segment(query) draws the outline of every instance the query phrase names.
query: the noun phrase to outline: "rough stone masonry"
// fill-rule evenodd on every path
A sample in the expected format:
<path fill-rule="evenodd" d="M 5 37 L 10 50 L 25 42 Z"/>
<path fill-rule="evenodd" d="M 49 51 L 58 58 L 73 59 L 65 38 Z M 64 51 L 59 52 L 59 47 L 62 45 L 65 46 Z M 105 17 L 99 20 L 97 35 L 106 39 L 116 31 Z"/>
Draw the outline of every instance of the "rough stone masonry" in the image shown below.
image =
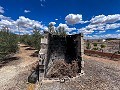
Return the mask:
<path fill-rule="evenodd" d="M 47 76 L 51 71 L 51 70 L 53 67 L 55 61 L 64 61 L 67 65 L 72 64 L 73 61 L 76 61 L 78 66 L 78 73 L 80 73 L 82 69 L 82 65 L 84 52 L 84 46 L 83 35 L 82 33 L 73 35 L 68 35 L 64 36 L 51 34 L 50 32 L 44 32 L 44 36 L 45 37 L 41 38 L 41 48 L 39 52 L 40 66 L 40 71 L 44 73 L 44 77 L 48 77 Z"/>

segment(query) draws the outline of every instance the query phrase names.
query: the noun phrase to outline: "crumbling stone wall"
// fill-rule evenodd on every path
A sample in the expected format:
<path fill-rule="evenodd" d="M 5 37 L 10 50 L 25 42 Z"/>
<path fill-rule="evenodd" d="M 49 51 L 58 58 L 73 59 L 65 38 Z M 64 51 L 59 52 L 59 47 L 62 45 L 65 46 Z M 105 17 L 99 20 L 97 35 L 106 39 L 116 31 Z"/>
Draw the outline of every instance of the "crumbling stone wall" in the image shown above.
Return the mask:
<path fill-rule="evenodd" d="M 43 55 L 45 56 L 44 63 L 45 75 L 46 75 L 50 72 L 53 65 L 54 61 L 59 60 L 64 60 L 66 64 L 67 63 L 72 63 L 72 61 L 77 61 L 78 63 L 79 69 L 79 73 L 81 70 L 81 66 L 82 56 L 84 52 L 83 45 L 82 47 L 83 41 L 82 42 L 83 38 L 83 35 L 81 34 L 71 35 L 63 36 L 57 35 L 53 35 L 49 33 L 46 33 L 46 34 L 43 41 L 47 41 L 45 46 L 45 42 L 44 45 L 42 42 L 43 47 L 42 45 L 43 48 L 41 48 L 40 52 L 43 57 Z M 44 51 L 44 47 L 46 46 L 45 51 L 43 54 L 42 51 Z"/>

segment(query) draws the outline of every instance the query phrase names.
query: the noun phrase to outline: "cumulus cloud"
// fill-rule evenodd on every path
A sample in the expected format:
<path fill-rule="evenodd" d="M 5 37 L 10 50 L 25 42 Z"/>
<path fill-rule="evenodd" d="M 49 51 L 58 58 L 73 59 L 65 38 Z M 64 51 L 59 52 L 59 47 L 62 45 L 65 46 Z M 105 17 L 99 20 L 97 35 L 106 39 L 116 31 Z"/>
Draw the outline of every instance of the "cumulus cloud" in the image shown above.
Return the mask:
<path fill-rule="evenodd" d="M 103 34 L 105 35 L 101 34 L 103 35 L 85 35 L 85 39 L 101 39 L 112 38 L 116 38 L 120 39 L 120 34 Z"/>
<path fill-rule="evenodd" d="M 80 29 L 78 29 L 78 33 L 89 34 L 91 34 L 95 31 L 91 29 L 89 30 L 88 30 L 84 28 Z"/>
<path fill-rule="evenodd" d="M 4 8 L 0 6 L 0 14 L 3 14 L 4 12 Z"/>
<path fill-rule="evenodd" d="M 29 10 L 24 10 L 24 13 L 28 13 L 32 11 Z"/>
<path fill-rule="evenodd" d="M 107 31 L 99 31 L 99 34 L 106 32 Z"/>
<path fill-rule="evenodd" d="M 11 24 L 13 23 L 7 20 L 1 20 L 0 23 L 0 25 L 7 26 L 13 25 Z"/>
<path fill-rule="evenodd" d="M 117 21 L 120 21 L 120 14 L 115 14 L 113 15 L 106 15 L 108 16 L 103 15 L 99 15 L 94 17 L 90 20 L 90 24 L 88 24 L 88 26 L 78 29 L 79 34 L 81 32 L 82 32 L 86 34 L 91 34 L 96 30 L 103 30 L 98 33 L 102 33 L 106 31 L 104 30 L 108 30 L 111 29 L 111 30 L 115 29 L 120 28 L 120 23 L 117 23 Z"/>
<path fill-rule="evenodd" d="M 78 23 L 84 24 L 82 23 L 87 23 L 89 21 L 82 21 L 82 15 L 80 14 L 70 14 L 65 17 L 66 23 L 71 25 L 76 24 L 80 24 Z"/>
<path fill-rule="evenodd" d="M 115 14 L 113 15 L 109 15 L 107 16 L 103 15 L 99 15 L 94 17 L 90 20 L 91 24 L 101 24 L 106 23 L 104 24 L 109 23 L 113 23 L 120 20 L 120 14 Z"/>
<path fill-rule="evenodd" d="M 2 15 L 0 15 L 0 28 L 1 28 L 5 26 L 9 27 L 11 32 L 18 33 L 18 25 L 19 27 L 20 33 L 23 33 L 24 31 L 24 34 L 28 33 L 28 34 L 32 33 L 33 28 L 36 26 L 37 28 L 41 28 L 43 31 L 43 29 L 47 29 L 47 27 L 41 24 L 41 22 L 33 20 L 30 19 L 23 16 L 20 16 L 17 20 L 13 20 L 9 17 L 6 17 Z"/>
<path fill-rule="evenodd" d="M 69 27 L 65 24 L 60 23 L 58 27 L 62 27 L 67 28 Z"/>
<path fill-rule="evenodd" d="M 119 21 L 120 21 L 120 14 L 108 15 L 107 16 L 103 15 L 99 15 L 94 17 L 89 21 L 83 21 L 82 19 L 82 15 L 78 14 L 70 14 L 65 17 L 66 23 L 70 25 L 77 24 L 81 23 L 81 24 L 90 22 L 88 25 L 79 29 L 76 29 L 79 31 L 76 33 L 84 33 L 85 35 L 90 34 L 91 34 L 96 30 L 100 31 L 99 32 L 99 34 L 106 32 L 106 30 L 111 29 L 112 30 L 113 29 L 120 28 L 120 23 L 116 22 Z"/>
<path fill-rule="evenodd" d="M 120 27 L 120 23 L 115 23 L 113 24 L 106 24 L 105 30 L 106 28 L 106 30 L 109 29 L 115 29 Z"/>
<path fill-rule="evenodd" d="M 120 33 L 120 30 L 115 31 Z"/>
<path fill-rule="evenodd" d="M 77 29 L 75 27 L 73 28 L 69 28 L 67 24 L 63 24 L 61 22 L 57 28 L 62 27 L 64 27 L 66 32 L 70 32 Z"/>
<path fill-rule="evenodd" d="M 50 22 L 49 25 L 55 25 L 57 23 L 55 22 Z"/>
<path fill-rule="evenodd" d="M 7 16 L 0 15 L 0 20 L 11 20 L 11 18 L 9 17 L 5 17 Z"/>
<path fill-rule="evenodd" d="M 33 20 L 30 19 L 23 16 L 20 16 L 19 19 L 16 20 L 16 24 L 20 26 L 29 27 L 33 28 L 33 27 L 37 26 L 35 27 L 41 28 L 44 26 L 40 24 L 42 23 L 41 22 Z"/>
<path fill-rule="evenodd" d="M 89 24 L 88 26 L 78 29 L 78 33 L 91 34 L 96 30 L 103 30 L 104 32 L 105 28 L 105 25 L 104 24 L 94 25 Z"/>

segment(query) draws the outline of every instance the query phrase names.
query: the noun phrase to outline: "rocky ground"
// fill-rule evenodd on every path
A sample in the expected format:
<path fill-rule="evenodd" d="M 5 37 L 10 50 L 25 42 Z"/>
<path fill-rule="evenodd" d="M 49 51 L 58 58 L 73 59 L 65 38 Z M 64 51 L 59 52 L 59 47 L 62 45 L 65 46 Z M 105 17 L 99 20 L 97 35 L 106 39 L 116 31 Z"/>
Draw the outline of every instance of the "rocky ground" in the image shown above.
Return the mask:
<path fill-rule="evenodd" d="M 85 67 L 83 69 L 85 73 L 85 75 L 84 76 L 80 76 L 76 78 L 69 81 L 64 82 L 66 83 L 62 83 L 55 81 L 49 81 L 43 80 L 43 82 L 40 82 L 32 86 L 36 87 L 36 90 L 120 90 L 120 61 L 114 61 L 106 59 L 95 57 L 89 56 L 85 56 L 84 59 L 85 63 Z M 12 61 L 7 63 L 0 68 L 0 90 L 31 90 L 27 88 L 30 86 L 26 83 L 27 81 L 27 79 L 31 72 L 32 67 L 35 66 L 38 59 L 37 57 L 31 57 L 31 54 L 35 52 L 36 51 L 29 48 L 30 47 L 25 47 L 25 45 L 21 44 L 20 47 L 20 52 L 18 53 L 14 56 L 16 60 L 12 60 Z M 43 84 L 40 84 L 41 83 Z"/>
<path fill-rule="evenodd" d="M 120 61 L 113 61 L 100 58 L 94 57 L 86 56 L 84 57 L 85 65 L 84 69 L 85 75 L 77 78 L 73 80 L 65 82 L 66 83 L 55 82 L 57 81 L 49 82 L 44 81 L 41 86 L 38 90 L 120 90 Z"/>
<path fill-rule="evenodd" d="M 28 48 L 31 48 L 29 47 L 24 46 L 26 45 L 20 44 L 19 49 L 20 47 L 19 53 L 18 53 L 13 56 L 15 58 L 10 58 L 14 60 L 10 60 L 12 61 L 4 64 L 6 65 L 2 65 L 4 66 L 0 68 L 0 90 L 27 90 L 27 79 L 31 72 L 32 68 L 33 67 L 35 66 L 38 59 L 37 57 L 31 57 L 30 55 L 34 53 L 36 51 Z"/>

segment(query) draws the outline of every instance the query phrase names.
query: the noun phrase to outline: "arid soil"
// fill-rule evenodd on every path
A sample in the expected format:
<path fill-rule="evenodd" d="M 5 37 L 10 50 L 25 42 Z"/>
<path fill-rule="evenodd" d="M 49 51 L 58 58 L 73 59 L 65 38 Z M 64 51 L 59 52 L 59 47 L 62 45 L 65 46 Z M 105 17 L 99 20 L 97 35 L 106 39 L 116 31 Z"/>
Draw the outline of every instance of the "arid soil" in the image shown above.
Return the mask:
<path fill-rule="evenodd" d="M 39 84 L 36 90 L 120 90 L 120 61 L 114 61 L 106 59 L 96 57 L 88 56 L 85 55 L 84 58 L 85 63 L 85 67 L 83 69 L 85 73 L 85 75 L 77 77 L 77 78 L 69 80 L 64 83 L 62 83 L 55 81 L 49 81 L 51 82 L 45 81 L 41 83 L 43 84 Z M 13 60 L 12 61 L 6 64 L 2 67 L 0 69 L 0 90 L 28 90 L 27 87 L 28 89 L 27 79 L 30 74 L 32 67 L 35 66 L 38 59 L 37 57 L 31 57 L 31 53 L 32 54 L 36 51 L 32 49 L 29 49 L 29 47 L 25 47 L 25 45 L 21 44 L 20 45 L 20 52 L 18 53 L 14 56 L 12 57 L 17 57 L 17 59 L 16 58 L 12 58 L 17 60 Z M 37 87 L 37 84 L 36 85 Z"/>
<path fill-rule="evenodd" d="M 30 75 L 32 67 L 36 65 L 38 58 L 36 57 L 31 57 L 30 55 L 34 53 L 36 51 L 34 50 L 28 50 L 26 49 L 30 47 L 26 47 L 24 44 L 20 44 L 19 47 L 20 49 L 18 53 L 13 56 L 14 57 L 18 58 L 15 60 L 10 60 L 12 61 L 7 63 L 2 67 L 0 69 L 0 90 L 27 90 L 27 81 L 28 75 Z"/>
<path fill-rule="evenodd" d="M 88 56 L 84 56 L 85 66 L 83 69 L 84 69 L 85 75 L 83 76 L 79 76 L 78 78 L 70 80 L 71 81 L 66 81 L 65 83 L 55 82 L 57 81 L 49 82 L 44 81 L 41 86 L 42 87 L 37 90 L 120 90 L 120 61 L 113 61 L 105 59 L 94 57 Z"/>

